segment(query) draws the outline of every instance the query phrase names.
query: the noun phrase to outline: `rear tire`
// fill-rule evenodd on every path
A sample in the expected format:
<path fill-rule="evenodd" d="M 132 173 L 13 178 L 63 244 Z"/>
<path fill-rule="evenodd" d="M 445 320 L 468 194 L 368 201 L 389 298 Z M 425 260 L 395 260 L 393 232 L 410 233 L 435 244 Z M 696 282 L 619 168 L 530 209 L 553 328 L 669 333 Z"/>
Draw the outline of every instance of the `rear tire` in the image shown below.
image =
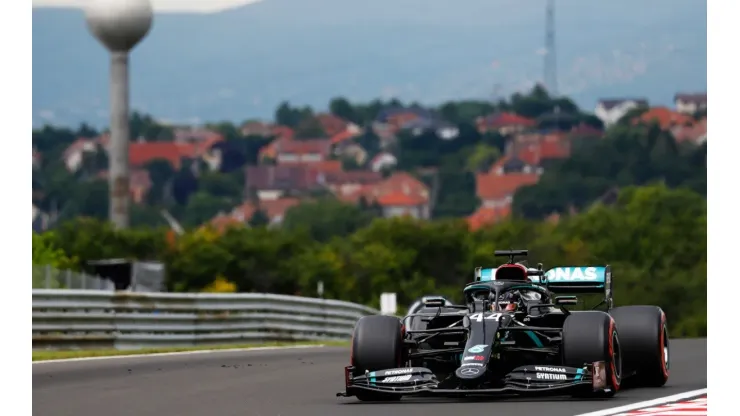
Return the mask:
<path fill-rule="evenodd" d="M 625 306 L 612 309 L 610 313 L 614 319 L 620 335 L 625 366 L 625 374 L 633 374 L 629 381 L 640 387 L 661 387 L 668 381 L 670 364 L 669 357 L 669 340 L 666 317 L 661 308 L 654 306 Z"/>
<path fill-rule="evenodd" d="M 580 368 L 587 364 L 599 361 L 605 362 L 606 369 L 607 391 L 602 394 L 607 397 L 613 397 L 621 386 L 622 364 L 621 345 L 615 322 L 608 314 L 598 311 L 588 311 L 575 313 L 567 317 L 564 323 L 562 345 L 563 362 L 565 366 Z"/>
<path fill-rule="evenodd" d="M 376 371 L 400 367 L 404 366 L 403 335 L 403 328 L 399 319 L 391 316 L 374 315 L 361 318 L 356 324 L 352 338 L 351 355 L 351 365 L 355 367 L 354 376 L 364 375 L 366 371 Z M 400 400 L 400 395 L 389 395 L 361 390 L 356 396 L 360 401 L 391 401 Z"/>

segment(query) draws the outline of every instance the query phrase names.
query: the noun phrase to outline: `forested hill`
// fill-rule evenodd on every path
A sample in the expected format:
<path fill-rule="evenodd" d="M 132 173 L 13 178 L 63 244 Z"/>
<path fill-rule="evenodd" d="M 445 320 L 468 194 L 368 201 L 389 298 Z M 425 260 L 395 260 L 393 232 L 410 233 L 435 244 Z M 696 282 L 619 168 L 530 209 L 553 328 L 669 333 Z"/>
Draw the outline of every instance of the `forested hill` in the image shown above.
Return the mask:
<path fill-rule="evenodd" d="M 380 0 L 369 2 L 358 0 L 267 0 L 220 13 L 199 15 L 159 14 L 148 38 L 134 51 L 132 69 L 132 104 L 136 109 L 170 120 L 243 120 L 246 116 L 267 117 L 282 100 L 319 107 L 331 97 L 339 95 L 358 101 L 391 96 L 432 104 L 465 97 L 490 99 L 495 90 L 502 95 L 525 89 L 542 76 L 545 0 Z M 597 99 L 610 97 L 645 96 L 653 105 L 669 104 L 676 90 L 701 91 L 706 89 L 706 3 L 698 0 L 622 0 L 617 2 L 573 0 L 557 2 L 556 18 L 560 92 L 572 97 L 581 107 L 592 109 Z M 105 51 L 88 34 L 81 11 L 57 9 L 33 9 L 33 110 L 35 126 L 45 121 L 70 125 L 85 121 L 97 126 L 107 124 L 107 62 Z"/>

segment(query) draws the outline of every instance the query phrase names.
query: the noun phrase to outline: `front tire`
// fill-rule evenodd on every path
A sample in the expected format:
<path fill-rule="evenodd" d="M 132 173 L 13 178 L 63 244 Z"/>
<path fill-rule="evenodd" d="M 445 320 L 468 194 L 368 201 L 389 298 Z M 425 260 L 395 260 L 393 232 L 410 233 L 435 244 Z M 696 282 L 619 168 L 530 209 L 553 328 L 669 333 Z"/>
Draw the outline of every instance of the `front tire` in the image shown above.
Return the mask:
<path fill-rule="evenodd" d="M 662 387 L 667 381 L 669 376 L 670 362 L 670 346 L 665 313 L 659 307 L 638 305 L 613 308 L 610 312 L 616 323 L 622 342 L 622 347 L 627 373 L 635 375 L 629 380 L 638 386 L 645 387 Z"/>
<path fill-rule="evenodd" d="M 400 367 L 404 366 L 403 335 L 403 328 L 399 319 L 391 316 L 374 315 L 361 318 L 356 324 L 352 339 L 350 364 L 355 367 L 354 376 L 364 375 L 366 371 L 376 371 Z M 362 401 L 395 401 L 400 399 L 400 395 L 388 395 L 380 393 L 365 391 L 361 391 L 355 396 Z"/>
<path fill-rule="evenodd" d="M 607 390 L 603 392 L 604 397 L 613 397 L 621 387 L 622 375 L 622 351 L 619 336 L 615 322 L 610 315 L 599 311 L 575 312 L 566 318 L 563 329 L 562 352 L 564 365 L 571 367 L 582 368 L 584 365 L 599 361 L 604 361 L 606 369 Z"/>

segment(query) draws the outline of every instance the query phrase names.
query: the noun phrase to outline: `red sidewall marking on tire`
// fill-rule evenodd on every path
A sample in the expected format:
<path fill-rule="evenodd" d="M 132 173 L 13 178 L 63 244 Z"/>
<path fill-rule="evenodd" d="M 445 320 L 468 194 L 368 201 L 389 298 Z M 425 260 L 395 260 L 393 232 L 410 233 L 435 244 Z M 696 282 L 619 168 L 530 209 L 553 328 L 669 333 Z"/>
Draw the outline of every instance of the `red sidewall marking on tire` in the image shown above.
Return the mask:
<path fill-rule="evenodd" d="M 668 364 L 666 359 L 665 352 L 664 347 L 665 349 L 666 338 L 665 340 L 667 330 L 666 325 L 666 318 L 664 313 L 662 311 L 661 316 L 660 339 L 659 351 L 661 359 L 661 366 L 664 377 L 668 379 L 669 373 Z"/>
<path fill-rule="evenodd" d="M 615 322 L 612 317 L 610 321 L 609 332 L 609 341 L 608 346 L 610 361 L 611 376 L 612 382 L 612 386 L 617 392 L 620 388 L 621 380 L 617 378 L 616 365 L 614 358 L 614 346 L 613 344 L 615 332 Z M 621 358 L 621 349 L 620 351 L 620 360 Z"/>

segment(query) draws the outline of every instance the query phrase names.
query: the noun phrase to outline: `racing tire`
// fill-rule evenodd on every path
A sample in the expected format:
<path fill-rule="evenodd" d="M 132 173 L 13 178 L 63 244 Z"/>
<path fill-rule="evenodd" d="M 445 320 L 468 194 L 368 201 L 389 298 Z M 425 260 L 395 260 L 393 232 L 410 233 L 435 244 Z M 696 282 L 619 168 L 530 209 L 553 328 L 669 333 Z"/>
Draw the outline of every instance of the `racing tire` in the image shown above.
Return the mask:
<path fill-rule="evenodd" d="M 354 368 L 354 376 L 364 375 L 366 371 L 376 371 L 394 368 L 403 367 L 404 363 L 403 333 L 404 329 L 399 319 L 393 316 L 373 315 L 360 318 L 356 324 L 352 338 L 351 349 L 351 364 Z M 366 391 L 356 393 L 357 398 L 362 401 L 394 401 L 402 399 L 400 395 L 391 395 Z"/>
<path fill-rule="evenodd" d="M 627 381 L 632 385 L 643 387 L 662 387 L 668 381 L 670 366 L 669 356 L 670 345 L 666 317 L 662 309 L 656 306 L 646 306 L 641 305 L 617 307 L 611 310 L 610 315 L 614 318 L 620 337 L 624 363 L 625 374 L 630 376 Z"/>
<path fill-rule="evenodd" d="M 609 314 L 599 311 L 584 311 L 569 315 L 564 322 L 562 340 L 562 359 L 565 366 L 580 368 L 587 364 L 599 361 L 604 361 L 606 368 L 606 391 L 584 394 L 588 396 L 595 396 L 612 397 L 620 390 L 622 379 L 622 352 L 620 340 L 615 321 Z"/>

